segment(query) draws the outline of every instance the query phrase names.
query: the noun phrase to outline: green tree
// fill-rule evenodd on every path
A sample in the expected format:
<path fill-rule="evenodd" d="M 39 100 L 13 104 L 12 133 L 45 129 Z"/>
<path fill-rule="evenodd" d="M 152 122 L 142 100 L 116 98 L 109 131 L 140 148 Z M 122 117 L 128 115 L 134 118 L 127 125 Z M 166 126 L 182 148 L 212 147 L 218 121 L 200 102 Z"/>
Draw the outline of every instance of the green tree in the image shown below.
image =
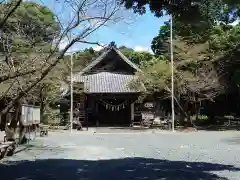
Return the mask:
<path fill-rule="evenodd" d="M 40 116 L 41 122 L 47 121 L 47 117 L 46 114 L 49 113 L 51 114 L 51 106 L 60 100 L 61 96 L 61 88 L 62 84 L 65 80 L 67 74 L 68 75 L 69 73 L 68 66 L 65 62 L 61 62 L 55 67 L 53 69 L 50 74 L 49 74 L 29 92 L 28 101 L 32 102 L 35 104 L 40 106 Z M 34 75 L 33 77 L 26 78 L 29 80 L 34 79 Z"/>
<path fill-rule="evenodd" d="M 55 15 L 50 9 L 45 6 L 43 6 L 33 2 L 25 2 L 20 4 L 20 5 L 14 12 L 7 20 L 4 26 L 1 30 L 6 33 L 10 34 L 16 37 L 17 36 L 25 39 L 25 41 L 27 40 L 30 45 L 34 45 L 39 42 L 40 43 L 45 42 L 50 43 L 59 35 L 60 31 L 60 26 L 58 22 L 56 20 Z M 2 5 L 0 9 L 3 11 L 7 11 L 8 3 Z"/>
<path fill-rule="evenodd" d="M 236 0 L 191 0 L 175 1 L 171 0 L 161 1 L 139 0 L 121 0 L 127 9 L 132 8 L 135 13 L 143 14 L 146 12 L 146 8 L 149 4 L 150 10 L 155 16 L 159 17 L 163 16 L 167 14 L 172 15 L 174 22 L 174 28 L 172 29 L 177 29 L 177 33 L 183 37 L 188 37 L 192 40 L 195 39 L 204 41 L 208 39 L 209 31 L 211 28 L 220 23 L 228 24 L 235 21 L 239 18 L 240 12 L 240 2 Z"/>
<path fill-rule="evenodd" d="M 34 73 L 38 70 L 42 69 L 41 64 L 44 60 L 49 54 L 54 48 L 53 44 L 55 38 L 57 38 L 60 32 L 60 26 L 56 19 L 54 14 L 47 7 L 31 2 L 22 2 L 6 21 L 1 29 L 0 34 L 0 52 L 3 52 L 6 56 L 6 63 L 1 64 L 2 66 L 1 70 L 0 83 L 4 82 L 4 81 L 25 75 Z M 9 7 L 14 1 L 9 1 L 9 2 L 1 4 L 0 8 L 2 16 L 8 13 Z M 38 62 L 35 61 L 38 59 Z"/>
<path fill-rule="evenodd" d="M 175 91 L 176 99 L 187 115 L 189 120 L 189 115 L 186 113 L 189 111 L 188 103 L 193 104 L 196 108 L 196 114 L 198 114 L 201 101 L 213 101 L 219 94 L 228 93 L 224 91 L 237 87 L 237 83 L 233 84 L 236 80 L 238 76 L 238 68 L 236 60 L 236 56 L 231 56 L 228 54 L 236 54 L 239 48 L 239 25 L 233 26 L 231 24 L 235 19 L 229 13 L 229 8 L 227 8 L 218 15 L 221 19 L 218 24 L 213 25 L 208 29 L 206 34 L 198 33 L 198 31 L 193 31 L 193 26 L 185 26 L 185 23 L 176 18 L 173 19 L 174 24 L 173 28 L 174 40 L 173 38 L 174 52 L 174 65 L 175 69 L 174 76 Z M 158 91 L 165 91 L 170 89 L 169 73 L 160 69 L 154 68 L 159 65 L 156 62 L 156 65 L 146 66 L 148 68 L 143 68 L 145 77 L 147 80 L 143 78 L 147 88 L 151 90 L 155 89 Z M 152 42 L 152 49 L 156 56 L 165 56 L 167 61 L 169 61 L 169 24 L 167 23 L 161 27 L 158 36 L 155 37 Z M 223 82 L 223 77 L 225 78 L 224 83 Z M 162 79 L 160 83 L 158 79 Z"/>
<path fill-rule="evenodd" d="M 170 27 L 169 22 L 166 22 L 165 25 L 161 26 L 159 32 L 158 36 L 157 36 L 153 38 L 151 48 L 155 55 L 157 55 L 157 56 L 169 53 L 169 43 L 170 31 Z"/>
<path fill-rule="evenodd" d="M 175 17 L 179 17 L 179 20 L 186 22 L 197 22 L 206 20 L 210 22 L 214 23 L 214 20 L 226 18 L 221 16 L 223 11 L 227 11 L 233 13 L 232 19 L 236 19 L 237 16 L 239 16 L 239 1 L 235 0 L 189 0 L 177 1 L 169 0 L 161 1 L 139 0 L 121 0 L 127 9 L 132 8 L 136 13 L 143 14 L 146 12 L 146 6 L 149 5 L 151 11 L 155 16 L 160 17 L 166 14 L 170 14 Z"/>
<path fill-rule="evenodd" d="M 199 102 L 204 101 L 211 101 L 216 98 L 219 94 L 233 92 L 239 87 L 239 81 L 237 80 L 239 76 L 239 64 L 238 60 L 240 46 L 239 43 L 239 25 L 233 26 L 230 24 L 239 19 L 240 11 L 240 2 L 236 0 L 190 0 L 176 1 L 166 0 L 168 1 L 122 0 L 126 8 L 132 8 L 136 13 L 143 14 L 146 12 L 146 6 L 149 5 L 151 11 L 155 16 L 160 17 L 167 14 L 173 16 L 173 33 L 174 37 L 173 41 L 174 49 L 174 65 L 175 91 L 176 99 L 187 113 L 189 104 L 196 106 L 196 115 L 199 111 Z M 156 70 L 155 65 L 149 65 L 144 71 L 145 83 L 150 90 L 155 89 L 164 91 L 169 88 L 169 84 L 167 73 L 161 69 Z M 160 30 L 158 35 L 152 40 L 152 49 L 156 56 L 165 56 L 167 62 L 169 59 L 169 23 L 166 23 Z M 163 78 L 162 82 L 158 82 L 159 78 Z"/>
<path fill-rule="evenodd" d="M 97 58 L 100 54 L 100 53 L 96 51 L 92 48 L 87 48 L 82 51 L 76 52 L 74 55 L 74 66 L 73 70 L 74 72 L 78 72 L 84 67 L 85 67 L 91 62 Z"/>
<path fill-rule="evenodd" d="M 128 59 L 136 64 L 140 65 L 142 62 L 146 61 L 150 61 L 153 57 L 153 55 L 151 53 L 147 52 L 137 52 L 130 48 L 128 48 L 124 46 L 120 46 L 119 49 Z"/>

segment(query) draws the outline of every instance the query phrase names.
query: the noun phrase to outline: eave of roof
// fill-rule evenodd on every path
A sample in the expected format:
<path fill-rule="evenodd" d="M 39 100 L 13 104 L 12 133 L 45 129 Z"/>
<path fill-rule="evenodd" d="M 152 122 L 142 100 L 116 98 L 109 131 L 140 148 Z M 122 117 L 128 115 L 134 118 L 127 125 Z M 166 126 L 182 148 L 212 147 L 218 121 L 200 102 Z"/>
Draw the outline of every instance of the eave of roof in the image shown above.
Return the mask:
<path fill-rule="evenodd" d="M 131 93 L 138 92 L 135 90 L 130 88 L 129 85 L 136 77 L 135 75 L 131 75 L 119 74 L 107 72 L 102 72 L 100 73 L 88 75 L 83 75 L 75 76 L 74 82 L 83 82 L 84 84 L 84 92 L 87 93 Z"/>

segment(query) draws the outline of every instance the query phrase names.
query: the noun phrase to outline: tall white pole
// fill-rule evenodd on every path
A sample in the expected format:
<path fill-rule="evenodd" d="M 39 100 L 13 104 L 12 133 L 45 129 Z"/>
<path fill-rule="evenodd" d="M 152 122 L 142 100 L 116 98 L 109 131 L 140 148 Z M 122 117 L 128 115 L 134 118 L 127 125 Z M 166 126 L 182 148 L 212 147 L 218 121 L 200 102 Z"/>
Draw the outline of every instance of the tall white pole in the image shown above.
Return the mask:
<path fill-rule="evenodd" d="M 71 78 L 70 83 L 70 97 L 71 95 L 70 104 L 71 104 L 70 107 L 70 132 L 72 132 L 73 120 L 73 71 L 72 73 L 73 65 L 73 54 L 71 54 L 70 62 L 71 60 L 70 67 L 71 65 L 70 70 L 70 80 Z"/>
<path fill-rule="evenodd" d="M 171 98 L 172 114 L 172 131 L 175 131 L 174 124 L 175 124 L 174 120 L 175 122 L 175 117 L 174 102 L 174 69 L 173 54 L 173 26 L 172 28 L 173 24 L 173 16 L 171 16 L 170 21 L 170 45 L 171 61 Z"/>
<path fill-rule="evenodd" d="M 71 77 L 70 84 L 70 104 L 71 102 L 70 107 L 70 131 L 72 134 L 73 118 L 73 56 L 74 56 L 73 52 L 71 52 L 70 63 L 70 79 Z M 72 39 L 72 33 L 70 30 L 70 37 L 68 37 L 69 42 L 69 44 Z M 70 17 L 71 22 L 73 20 L 71 19 L 75 16 L 73 16 L 73 12 L 71 10 Z"/>

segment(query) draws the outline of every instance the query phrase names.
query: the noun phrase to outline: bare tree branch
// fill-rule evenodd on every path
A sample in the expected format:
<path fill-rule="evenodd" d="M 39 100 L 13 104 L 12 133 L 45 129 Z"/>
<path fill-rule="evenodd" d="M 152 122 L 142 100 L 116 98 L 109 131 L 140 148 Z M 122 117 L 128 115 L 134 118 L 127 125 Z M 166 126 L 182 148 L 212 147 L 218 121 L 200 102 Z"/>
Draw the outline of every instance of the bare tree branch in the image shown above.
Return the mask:
<path fill-rule="evenodd" d="M 14 3 L 14 5 L 10 11 L 5 15 L 3 19 L 0 23 L 0 29 L 2 29 L 7 20 L 16 10 L 20 5 L 22 2 L 22 0 L 18 0 L 16 3 L 15 5 Z"/>
<path fill-rule="evenodd" d="M 41 69 L 36 69 L 32 70 L 23 72 L 16 72 L 12 74 L 10 74 L 3 76 L 0 77 L 0 83 L 1 83 L 8 80 L 16 78 L 22 76 L 35 73 L 36 72 Z"/>
<path fill-rule="evenodd" d="M 77 42 L 88 44 L 93 44 L 97 45 L 102 46 L 101 43 L 88 41 L 86 38 L 91 34 L 96 31 L 100 28 L 104 26 L 107 22 L 121 20 L 114 17 L 114 16 L 120 9 L 120 5 L 114 1 L 108 0 L 103 1 L 97 0 L 85 0 L 80 3 L 76 4 L 78 2 L 74 1 L 76 8 L 73 8 L 76 10 L 75 15 L 70 21 L 65 28 L 61 21 L 59 17 L 55 18 L 60 22 L 60 24 L 62 31 L 59 37 L 54 44 L 55 46 L 44 59 L 45 59 L 43 65 L 39 68 L 41 72 L 38 77 L 27 85 L 24 85 L 20 91 L 8 104 L 0 113 L 0 116 L 6 113 L 11 109 L 14 104 L 22 98 L 28 93 L 44 79 L 54 67 L 58 64 L 60 60 L 64 58 L 65 53 Z M 58 53 L 58 48 L 60 44 L 65 37 L 69 37 L 69 33 L 78 28 L 79 28 L 77 35 L 72 36 L 69 43 L 64 47 L 65 48 Z M 28 71 L 16 73 L 16 74 L 9 76 L 3 76 L 2 80 L 6 80 L 10 78 L 14 78 L 22 76 L 29 75 L 36 72 L 38 70 L 33 70 L 32 72 Z M 96 9 L 97 6 L 101 9 Z M 88 8 L 91 9 L 88 12 Z M 96 12 L 91 15 L 92 12 Z M 90 15 L 87 14 L 90 13 Z M 1 77 L 0 81 L 1 82 Z"/>

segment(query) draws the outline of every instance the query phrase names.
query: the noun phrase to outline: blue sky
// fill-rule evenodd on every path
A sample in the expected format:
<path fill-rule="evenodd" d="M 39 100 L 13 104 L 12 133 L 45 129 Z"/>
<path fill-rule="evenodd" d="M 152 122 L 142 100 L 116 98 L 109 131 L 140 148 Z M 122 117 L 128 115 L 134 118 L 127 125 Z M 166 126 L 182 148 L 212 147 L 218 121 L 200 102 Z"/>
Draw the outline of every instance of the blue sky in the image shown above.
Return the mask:
<path fill-rule="evenodd" d="M 126 24 L 120 22 L 120 25 L 107 27 L 108 28 L 103 28 L 101 29 L 96 33 L 91 36 L 91 39 L 97 39 L 104 44 L 107 44 L 112 41 L 115 41 L 118 46 L 123 45 L 130 47 L 137 50 L 150 50 L 151 44 L 152 39 L 158 34 L 160 26 L 164 24 L 164 22 L 169 18 L 167 17 L 159 18 L 153 17 L 155 16 L 148 11 L 145 15 L 139 16 L 136 17 L 136 21 L 130 25 Z M 121 26 L 121 28 L 117 27 Z"/>
<path fill-rule="evenodd" d="M 92 34 L 88 37 L 88 40 L 93 41 L 97 41 L 104 45 L 108 44 L 112 41 L 115 41 L 118 46 L 124 45 L 139 51 L 143 50 L 147 51 L 151 51 L 151 42 L 153 38 L 157 35 L 160 27 L 163 23 L 169 19 L 168 17 L 156 18 L 151 12 L 147 11 L 147 13 L 141 16 L 135 14 L 131 12 L 126 12 L 127 16 L 131 19 L 129 24 L 123 20 L 114 25 L 109 25 L 108 27 L 104 27 L 100 29 L 96 32 Z M 63 8 L 62 4 L 57 2 L 56 0 L 32 0 L 41 3 L 53 10 L 57 14 L 61 13 L 63 17 L 67 17 L 67 8 Z M 71 49 L 71 51 L 80 50 L 90 46 L 88 45 L 79 43 L 74 45 Z M 63 41 L 62 46 L 63 46 L 67 43 Z M 96 49 L 100 47 L 92 46 Z"/>

